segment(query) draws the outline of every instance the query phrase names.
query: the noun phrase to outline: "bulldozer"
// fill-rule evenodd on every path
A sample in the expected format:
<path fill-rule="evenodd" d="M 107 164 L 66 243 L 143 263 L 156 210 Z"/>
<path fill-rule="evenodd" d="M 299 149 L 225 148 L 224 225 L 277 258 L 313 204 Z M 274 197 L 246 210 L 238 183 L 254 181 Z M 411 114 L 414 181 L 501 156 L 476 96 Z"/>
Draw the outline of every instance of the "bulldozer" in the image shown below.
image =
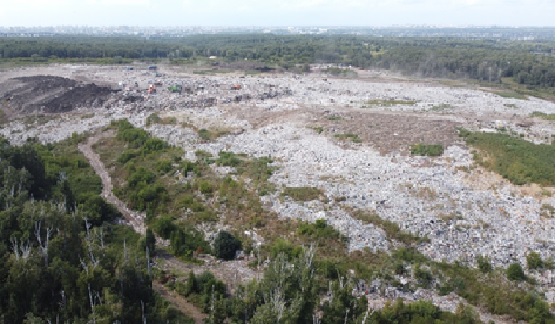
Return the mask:
<path fill-rule="evenodd" d="M 169 87 L 168 86 L 168 90 L 172 93 L 181 93 L 182 91 L 182 85 L 176 84 L 174 85 L 173 85 Z"/>

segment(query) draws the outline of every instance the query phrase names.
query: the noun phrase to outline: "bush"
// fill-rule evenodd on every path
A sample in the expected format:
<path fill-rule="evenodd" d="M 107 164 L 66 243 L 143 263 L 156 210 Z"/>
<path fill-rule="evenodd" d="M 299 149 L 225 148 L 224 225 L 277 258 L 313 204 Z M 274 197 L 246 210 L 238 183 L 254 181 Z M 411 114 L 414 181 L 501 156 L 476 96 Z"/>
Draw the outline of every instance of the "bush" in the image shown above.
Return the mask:
<path fill-rule="evenodd" d="M 207 141 L 211 140 L 212 136 L 210 131 L 206 129 L 201 129 L 197 131 L 198 135 L 202 140 Z"/>
<path fill-rule="evenodd" d="M 237 167 L 241 162 L 241 161 L 237 156 L 237 155 L 232 152 L 221 151 L 217 160 L 215 161 L 217 165 L 222 166 Z"/>
<path fill-rule="evenodd" d="M 287 260 L 291 260 L 301 255 L 302 251 L 302 247 L 298 245 L 295 245 L 288 241 L 282 238 L 278 238 L 270 247 L 270 252 L 272 259 L 276 258 L 278 255 L 283 254 L 286 256 Z"/>
<path fill-rule="evenodd" d="M 542 260 L 539 254 L 535 252 L 530 252 L 527 257 L 527 261 L 528 269 L 535 269 L 542 268 L 544 265 Z"/>
<path fill-rule="evenodd" d="M 201 180 L 197 183 L 197 187 L 200 192 L 205 195 L 209 195 L 209 194 L 213 193 L 214 189 L 212 185 L 209 181 L 205 180 Z"/>
<path fill-rule="evenodd" d="M 177 229 L 176 225 L 173 222 L 173 218 L 169 215 L 162 215 L 155 220 L 152 226 L 153 230 L 164 239 L 169 239 L 171 235 L 171 233 Z"/>
<path fill-rule="evenodd" d="M 521 281 L 525 279 L 526 277 L 520 264 L 518 263 L 513 263 L 508 267 L 506 272 L 507 274 L 507 278 L 510 280 Z"/>
<path fill-rule="evenodd" d="M 491 272 L 492 268 L 492 267 L 489 261 L 486 257 L 481 257 L 481 256 L 477 258 L 478 267 L 482 273 L 486 273 Z"/>
<path fill-rule="evenodd" d="M 226 260 L 234 260 L 237 251 L 242 249 L 242 245 L 241 241 L 227 231 L 220 231 L 215 239 L 214 246 L 214 253 L 216 257 Z"/>

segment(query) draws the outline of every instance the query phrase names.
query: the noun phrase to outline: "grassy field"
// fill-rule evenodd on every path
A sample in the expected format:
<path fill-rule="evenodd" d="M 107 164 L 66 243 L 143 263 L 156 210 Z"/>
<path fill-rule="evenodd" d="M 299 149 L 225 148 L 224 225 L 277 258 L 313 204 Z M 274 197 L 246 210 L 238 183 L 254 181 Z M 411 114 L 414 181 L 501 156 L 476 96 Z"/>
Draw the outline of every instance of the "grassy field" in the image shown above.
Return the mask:
<path fill-rule="evenodd" d="M 536 183 L 543 186 L 554 186 L 555 182 L 555 145 L 541 144 L 537 145 L 522 139 L 505 134 L 492 134 L 477 132 L 472 132 L 460 129 L 460 134 L 466 141 L 466 143 L 474 148 L 474 158 L 481 166 L 500 174 L 515 184 L 520 185 L 530 183 Z"/>

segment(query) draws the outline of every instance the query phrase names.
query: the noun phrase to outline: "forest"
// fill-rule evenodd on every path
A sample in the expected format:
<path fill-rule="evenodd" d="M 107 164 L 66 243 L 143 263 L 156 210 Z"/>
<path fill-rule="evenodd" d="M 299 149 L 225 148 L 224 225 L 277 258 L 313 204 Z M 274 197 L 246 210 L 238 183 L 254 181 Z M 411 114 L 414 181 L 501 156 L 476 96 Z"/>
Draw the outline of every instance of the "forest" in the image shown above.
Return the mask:
<path fill-rule="evenodd" d="M 186 323 L 188 318 L 169 306 L 152 289 L 153 275 L 149 260 L 151 253 L 146 247 L 145 240 L 128 226 L 118 224 L 119 212 L 100 197 L 101 182 L 76 146 L 79 136 L 58 144 L 45 146 L 31 142 L 19 147 L 11 146 L 4 138 L 0 142 L 0 258 L 0 315 L 3 323 L 110 323 L 173 322 Z"/>
<path fill-rule="evenodd" d="M 555 75 L 554 40 L 528 40 L 479 39 L 451 37 L 382 37 L 359 35 L 329 35 L 220 34 L 216 35 L 195 35 L 180 37 L 143 37 L 121 36 L 107 37 L 89 36 L 16 37 L 0 37 L 0 62 L 23 62 L 27 63 L 62 62 L 130 63 L 135 60 L 154 61 L 164 59 L 179 65 L 207 59 L 212 56 L 216 57 L 212 64 L 224 66 L 250 62 L 263 64 L 270 69 L 280 68 L 286 70 L 304 72 L 307 68 L 296 69 L 296 65 L 319 63 L 329 63 L 366 69 L 371 68 L 389 69 L 413 76 L 467 79 L 493 84 L 499 84 L 510 81 L 526 87 L 548 89 L 554 92 Z"/>

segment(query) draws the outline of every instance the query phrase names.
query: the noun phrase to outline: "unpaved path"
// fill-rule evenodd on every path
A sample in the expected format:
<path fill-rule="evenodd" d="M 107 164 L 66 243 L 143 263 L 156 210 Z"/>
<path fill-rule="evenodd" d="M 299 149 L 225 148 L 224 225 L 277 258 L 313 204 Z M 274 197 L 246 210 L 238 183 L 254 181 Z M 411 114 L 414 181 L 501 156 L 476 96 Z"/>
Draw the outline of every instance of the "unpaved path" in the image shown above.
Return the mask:
<path fill-rule="evenodd" d="M 170 254 L 160 251 L 157 261 L 162 264 L 162 268 L 180 271 L 185 273 L 191 271 L 198 274 L 208 270 L 212 272 L 216 277 L 227 285 L 230 292 L 232 292 L 237 288 L 238 284 L 244 284 L 257 277 L 257 273 L 247 266 L 247 261 L 214 262 L 214 260 L 203 260 L 207 263 L 202 266 L 198 265 L 186 264 L 182 262 Z M 143 234 L 145 233 L 145 214 L 132 211 L 126 206 L 127 205 L 112 193 L 113 185 L 109 174 L 99 156 L 91 147 L 102 138 L 114 136 L 114 132 L 104 132 L 90 137 L 85 144 L 79 144 L 78 149 L 82 152 L 101 179 L 102 183 L 102 191 L 101 196 L 116 207 L 123 215 L 127 223 L 133 227 L 136 232 Z M 172 304 L 179 310 L 195 319 L 196 323 L 203 323 L 203 319 L 207 316 L 181 296 L 165 287 L 159 283 L 153 280 L 153 288 L 162 296 Z"/>
<path fill-rule="evenodd" d="M 102 182 L 102 191 L 101 196 L 116 207 L 122 214 L 127 222 L 133 227 L 135 231 L 141 234 L 145 234 L 145 214 L 132 211 L 126 205 L 126 204 L 113 194 L 112 190 L 113 188 L 110 176 L 100 159 L 100 157 L 97 153 L 93 151 L 92 146 L 102 138 L 113 136 L 113 132 L 105 132 L 89 137 L 85 144 L 79 144 L 78 148 L 88 160 L 95 171 L 100 177 Z"/>
<path fill-rule="evenodd" d="M 196 324 L 202 324 L 204 320 L 208 315 L 203 313 L 194 305 L 189 302 L 182 296 L 166 287 L 162 284 L 157 281 L 153 281 L 153 289 L 158 293 L 166 300 L 177 309 L 183 312 L 194 319 Z"/>
<path fill-rule="evenodd" d="M 112 182 L 110 176 L 102 163 L 98 154 L 93 151 L 92 146 L 99 140 L 104 137 L 114 136 L 112 132 L 105 132 L 88 138 L 87 143 L 78 145 L 78 149 L 82 152 L 101 179 L 102 183 L 102 191 L 101 196 L 116 207 L 122 214 L 127 222 L 133 227 L 136 232 L 143 234 L 145 233 L 145 222 L 144 224 L 145 215 L 132 211 L 117 197 L 112 192 Z M 207 317 L 197 307 L 190 303 L 183 297 L 167 288 L 156 281 L 153 281 L 153 289 L 180 311 L 194 319 L 196 323 L 203 323 L 203 319 Z M 184 267 L 186 266 L 176 259 L 173 256 L 169 256 L 173 263 L 180 264 Z"/>

